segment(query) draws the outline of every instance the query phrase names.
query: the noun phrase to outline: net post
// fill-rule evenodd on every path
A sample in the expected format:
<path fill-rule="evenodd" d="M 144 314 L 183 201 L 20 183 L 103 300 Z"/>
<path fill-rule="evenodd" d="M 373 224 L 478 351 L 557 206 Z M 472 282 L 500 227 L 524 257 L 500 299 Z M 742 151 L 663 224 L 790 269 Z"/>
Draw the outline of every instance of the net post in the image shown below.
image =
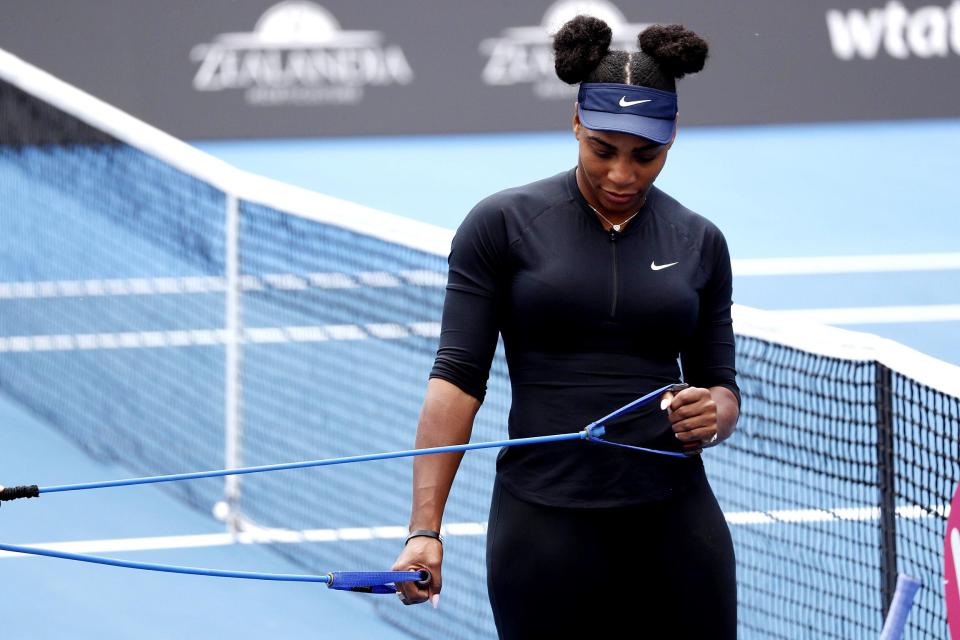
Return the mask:
<path fill-rule="evenodd" d="M 226 280 L 225 311 L 225 430 L 225 468 L 242 467 L 241 377 L 242 337 L 241 297 L 239 259 L 239 203 L 236 194 L 226 193 L 225 210 L 225 276 Z M 240 514 L 239 509 L 241 476 L 227 476 L 225 480 L 224 499 L 228 507 L 226 522 L 229 533 L 238 533 Z"/>
<path fill-rule="evenodd" d="M 876 363 L 876 394 L 875 398 L 877 422 L 877 466 L 880 507 L 880 553 L 882 613 L 884 617 L 889 610 L 895 593 L 898 575 L 896 539 L 896 500 L 894 443 L 892 373 L 890 368 L 880 363 Z"/>

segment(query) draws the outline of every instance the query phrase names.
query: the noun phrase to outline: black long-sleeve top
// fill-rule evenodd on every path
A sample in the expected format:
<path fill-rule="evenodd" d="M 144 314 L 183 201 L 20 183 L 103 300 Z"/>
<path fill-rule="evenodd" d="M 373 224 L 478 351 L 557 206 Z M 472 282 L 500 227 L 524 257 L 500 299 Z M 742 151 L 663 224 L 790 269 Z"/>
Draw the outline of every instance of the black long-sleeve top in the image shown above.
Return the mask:
<path fill-rule="evenodd" d="M 729 254 L 723 235 L 714 225 L 654 187 L 640 212 L 621 232 L 606 231 L 581 194 L 573 171 L 497 193 L 478 203 L 459 228 L 452 243 L 439 349 L 430 376 L 445 379 L 482 401 L 498 334 L 502 335 L 512 388 L 509 433 L 511 438 L 574 432 L 625 403 L 664 385 L 682 380 L 698 387 L 725 386 L 740 398 L 735 376 L 731 304 L 732 278 Z M 506 488 L 522 500 L 556 506 L 603 507 L 636 504 L 664 498 L 702 479 L 703 467 L 699 457 L 673 458 L 578 441 L 502 449 L 496 471 Z M 671 451 L 682 450 L 659 403 L 652 403 L 608 427 L 608 439 Z"/>

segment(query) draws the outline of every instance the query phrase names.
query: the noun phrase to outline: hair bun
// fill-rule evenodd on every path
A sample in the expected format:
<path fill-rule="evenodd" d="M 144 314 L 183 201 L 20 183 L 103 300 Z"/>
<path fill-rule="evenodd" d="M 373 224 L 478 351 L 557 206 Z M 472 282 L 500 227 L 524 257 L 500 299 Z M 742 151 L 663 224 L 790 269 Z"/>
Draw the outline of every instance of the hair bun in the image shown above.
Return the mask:
<path fill-rule="evenodd" d="M 708 43 L 695 33 L 678 24 L 671 25 L 653 25 L 644 30 L 638 37 L 639 44 L 642 51 L 650 56 L 656 61 L 663 71 L 678 79 L 689 73 L 699 72 L 704 66 L 708 52 Z"/>
<path fill-rule="evenodd" d="M 563 25 L 554 36 L 553 45 L 555 56 L 555 69 L 558 77 L 566 83 L 575 84 L 583 81 L 598 65 L 608 52 L 612 38 L 612 31 L 604 21 L 590 16 L 579 15 Z"/>

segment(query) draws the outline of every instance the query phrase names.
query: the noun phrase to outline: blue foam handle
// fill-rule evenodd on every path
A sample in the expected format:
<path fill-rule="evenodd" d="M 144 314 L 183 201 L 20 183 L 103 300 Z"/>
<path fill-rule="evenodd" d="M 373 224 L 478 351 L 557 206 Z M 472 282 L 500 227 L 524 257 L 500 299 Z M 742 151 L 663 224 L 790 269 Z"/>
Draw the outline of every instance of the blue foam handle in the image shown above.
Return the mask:
<path fill-rule="evenodd" d="M 919 580 L 901 572 L 898 577 L 896 590 L 880 636 L 880 640 L 900 640 L 904 632 L 909 613 L 912 607 L 914 596 L 922 584 Z"/>
<path fill-rule="evenodd" d="M 330 579 L 326 586 L 332 589 L 375 594 L 394 594 L 397 590 L 394 585 L 399 582 L 412 581 L 428 581 L 430 577 L 430 572 L 424 571 L 364 572 L 333 572 L 329 574 Z"/>

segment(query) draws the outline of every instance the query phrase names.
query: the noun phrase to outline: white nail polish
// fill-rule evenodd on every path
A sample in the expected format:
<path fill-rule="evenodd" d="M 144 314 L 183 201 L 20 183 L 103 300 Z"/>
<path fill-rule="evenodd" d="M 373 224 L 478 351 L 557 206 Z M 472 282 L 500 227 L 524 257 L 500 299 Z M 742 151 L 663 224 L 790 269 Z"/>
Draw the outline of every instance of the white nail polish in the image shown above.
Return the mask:
<path fill-rule="evenodd" d="M 439 593 L 435 594 L 430 597 L 431 604 L 434 609 L 438 608 L 440 595 Z"/>
<path fill-rule="evenodd" d="M 667 409 L 667 408 L 670 404 L 670 399 L 668 398 L 663 398 L 660 404 L 660 409 L 663 410 Z"/>

